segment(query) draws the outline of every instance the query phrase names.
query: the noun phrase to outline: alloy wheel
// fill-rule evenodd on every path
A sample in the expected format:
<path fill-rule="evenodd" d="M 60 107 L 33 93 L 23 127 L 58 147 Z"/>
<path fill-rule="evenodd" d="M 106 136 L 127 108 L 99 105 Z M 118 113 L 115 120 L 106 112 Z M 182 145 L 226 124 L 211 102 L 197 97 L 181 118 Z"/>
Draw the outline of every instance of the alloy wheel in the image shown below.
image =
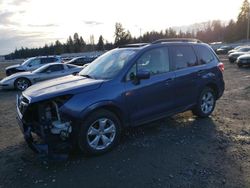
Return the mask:
<path fill-rule="evenodd" d="M 101 118 L 97 120 L 89 127 L 89 128 L 87 132 L 87 140 L 88 144 L 92 149 L 97 150 L 103 150 L 107 148 L 114 140 L 116 135 L 116 127 L 113 121 L 107 118 Z"/>
<path fill-rule="evenodd" d="M 201 108 L 202 112 L 206 114 L 210 113 L 213 109 L 214 105 L 214 97 L 212 93 L 211 92 L 207 92 L 203 95 L 201 103 Z"/>
<path fill-rule="evenodd" d="M 25 79 L 19 79 L 20 80 L 17 80 L 16 86 L 18 87 L 16 88 L 20 90 L 23 91 L 29 87 L 29 81 Z"/>

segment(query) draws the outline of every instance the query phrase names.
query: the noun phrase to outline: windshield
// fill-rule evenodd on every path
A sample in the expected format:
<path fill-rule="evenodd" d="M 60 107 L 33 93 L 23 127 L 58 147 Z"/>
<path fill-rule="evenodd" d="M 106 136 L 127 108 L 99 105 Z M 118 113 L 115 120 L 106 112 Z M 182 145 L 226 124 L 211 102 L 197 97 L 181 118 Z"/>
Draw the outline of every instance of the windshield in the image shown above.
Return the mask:
<path fill-rule="evenodd" d="M 242 52 L 246 52 L 250 50 L 250 48 L 242 48 L 238 51 Z"/>
<path fill-rule="evenodd" d="M 91 63 L 79 73 L 79 75 L 84 76 L 91 78 L 98 79 L 111 79 L 115 77 L 123 68 L 126 64 L 135 54 L 136 50 L 128 49 L 114 49 L 104 54 L 95 60 Z"/>
<path fill-rule="evenodd" d="M 42 66 L 39 68 L 33 71 L 33 73 L 39 73 L 43 71 L 45 69 L 51 65 L 49 64 Z"/>
<path fill-rule="evenodd" d="M 35 58 L 30 58 L 26 60 L 20 65 L 27 65 L 30 61 L 34 59 Z"/>
<path fill-rule="evenodd" d="M 74 62 L 75 60 L 79 59 L 79 57 L 75 57 L 77 58 L 74 58 L 68 61 L 68 63 Z"/>

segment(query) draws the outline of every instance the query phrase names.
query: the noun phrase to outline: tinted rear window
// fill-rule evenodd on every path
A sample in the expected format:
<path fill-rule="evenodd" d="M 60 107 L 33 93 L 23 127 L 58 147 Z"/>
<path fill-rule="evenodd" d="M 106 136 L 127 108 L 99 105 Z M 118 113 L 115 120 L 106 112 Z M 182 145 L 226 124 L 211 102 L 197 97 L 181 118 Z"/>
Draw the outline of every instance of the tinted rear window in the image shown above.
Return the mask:
<path fill-rule="evenodd" d="M 191 46 L 175 46 L 171 47 L 172 51 L 172 60 L 174 65 L 176 69 L 182 69 L 187 67 L 191 67 L 197 65 L 198 65 L 197 59 L 193 49 Z"/>
<path fill-rule="evenodd" d="M 51 57 L 47 57 L 49 58 L 42 58 L 41 60 L 43 65 L 44 64 L 55 62 L 57 61 L 57 58 Z"/>
<path fill-rule="evenodd" d="M 203 46 L 195 46 L 195 49 L 198 55 L 199 60 L 199 64 L 206 64 L 211 62 L 215 59 L 213 53 L 212 55 L 211 49 L 210 51 L 207 47 Z"/>

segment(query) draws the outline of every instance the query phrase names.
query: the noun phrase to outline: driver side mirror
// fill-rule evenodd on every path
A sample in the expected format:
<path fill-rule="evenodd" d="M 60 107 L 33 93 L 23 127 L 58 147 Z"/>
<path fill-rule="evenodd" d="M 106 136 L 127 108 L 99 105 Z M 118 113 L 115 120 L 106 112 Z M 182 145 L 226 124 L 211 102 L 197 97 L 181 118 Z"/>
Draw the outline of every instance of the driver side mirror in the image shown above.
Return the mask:
<path fill-rule="evenodd" d="M 136 78 L 140 80 L 145 79 L 149 79 L 150 77 L 150 72 L 148 71 L 142 70 L 144 71 L 141 70 L 137 72 Z"/>
<path fill-rule="evenodd" d="M 137 72 L 136 75 L 133 73 L 130 74 L 130 80 L 136 85 L 140 84 L 140 80 L 147 79 L 151 78 L 150 77 L 150 72 L 145 70 L 141 70 Z"/>

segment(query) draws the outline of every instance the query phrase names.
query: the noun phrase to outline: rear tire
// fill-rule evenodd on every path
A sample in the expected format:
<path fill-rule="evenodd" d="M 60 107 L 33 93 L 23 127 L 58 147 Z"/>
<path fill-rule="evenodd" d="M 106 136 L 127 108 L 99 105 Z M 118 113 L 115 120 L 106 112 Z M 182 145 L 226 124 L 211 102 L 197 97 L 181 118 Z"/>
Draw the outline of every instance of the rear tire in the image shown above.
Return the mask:
<path fill-rule="evenodd" d="M 198 115 L 196 116 L 203 118 L 210 116 L 213 111 L 215 107 L 216 101 L 215 93 L 214 90 L 208 87 L 204 88 L 199 97 L 197 104 L 192 111 L 194 115 Z"/>
<path fill-rule="evenodd" d="M 237 64 L 240 69 L 242 66 L 241 64 Z"/>
<path fill-rule="evenodd" d="M 31 84 L 30 80 L 29 80 L 26 78 L 19 78 L 15 81 L 14 85 L 15 89 L 22 91 L 23 91 L 28 88 Z"/>
<path fill-rule="evenodd" d="M 97 110 L 88 116 L 88 117 L 82 124 L 80 128 L 80 132 L 78 138 L 78 144 L 80 151 L 87 155 L 99 155 L 111 150 L 112 148 L 118 144 L 120 138 L 121 132 L 121 125 L 120 121 L 115 114 L 109 111 L 105 110 Z"/>

